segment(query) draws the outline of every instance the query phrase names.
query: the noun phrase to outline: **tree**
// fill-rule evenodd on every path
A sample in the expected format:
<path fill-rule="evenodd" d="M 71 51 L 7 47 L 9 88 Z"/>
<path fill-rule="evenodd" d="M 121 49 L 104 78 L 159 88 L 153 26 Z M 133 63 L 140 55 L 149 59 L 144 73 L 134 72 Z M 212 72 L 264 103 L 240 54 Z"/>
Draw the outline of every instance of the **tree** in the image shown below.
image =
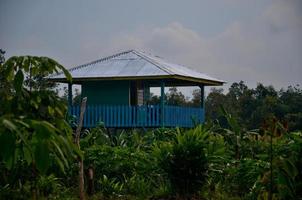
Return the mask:
<path fill-rule="evenodd" d="M 248 88 L 243 81 L 238 82 L 240 83 L 236 83 L 236 82 L 231 85 L 229 89 L 228 95 L 235 99 L 238 99 L 245 94 L 248 89 Z"/>
<path fill-rule="evenodd" d="M 229 91 L 226 96 L 227 96 L 227 102 L 229 103 L 228 112 L 232 113 L 232 115 L 236 117 L 239 123 L 243 124 L 242 127 L 247 128 L 250 123 L 249 122 L 250 119 L 253 112 L 255 108 L 254 91 L 248 88 L 243 81 L 238 82 L 240 83 L 233 83 L 229 89 Z"/>
<path fill-rule="evenodd" d="M 221 89 L 211 88 L 211 91 L 207 97 L 205 103 L 205 109 L 206 113 L 205 113 L 207 121 L 208 120 L 217 120 L 219 121 L 221 126 L 226 127 L 227 124 L 225 119 L 220 111 L 220 107 L 222 106 L 228 110 L 226 104 L 226 99 L 227 101 L 226 95 L 223 94 L 223 89 Z"/>
<path fill-rule="evenodd" d="M 248 130 L 259 128 L 265 120 L 275 117 L 284 123 L 289 130 L 302 130 L 302 90 L 297 86 L 293 87 L 291 86 L 286 90 L 281 89 L 279 92 L 275 90 L 273 86 L 265 86 L 259 82 L 255 89 L 249 89 L 242 80 L 238 83 L 233 83 L 226 94 L 223 94 L 223 91 L 218 89 L 212 89 L 206 100 L 206 120 L 213 120 L 218 119 L 223 127 L 225 121 L 220 112 L 220 106 L 223 106 L 225 110 L 241 124 L 241 127 Z M 195 93 L 192 101 L 197 103 L 197 98 Z"/>
<path fill-rule="evenodd" d="M 176 87 L 172 87 L 168 89 L 170 90 L 169 91 L 166 95 L 166 103 L 169 105 L 182 106 L 187 104 L 187 102 L 185 96 L 181 93 L 183 92 L 178 91 Z"/>
<path fill-rule="evenodd" d="M 0 93 L 1 108 L 0 113 L 0 163 L 4 166 L 5 170 L 1 172 L 1 184 L 8 184 L 10 188 L 19 187 L 29 180 L 33 180 L 32 185 L 32 198 L 37 199 L 37 192 L 36 181 L 39 174 L 46 174 L 50 166 L 55 163 L 64 172 L 66 167 L 68 167 L 69 160 L 77 155 L 81 155 L 72 142 L 72 130 L 65 120 L 65 116 L 67 109 L 66 105 L 54 92 L 45 87 L 38 86 L 35 77 L 39 77 L 62 70 L 69 81 L 71 81 L 71 77 L 67 70 L 55 61 L 46 57 L 24 56 L 15 56 L 10 58 L 5 62 L 0 65 L 0 78 L 1 82 Z M 22 168 L 26 168 L 31 173 L 27 173 L 25 177 L 17 176 L 13 174 L 19 172 L 15 170 L 18 166 L 22 164 Z"/>
<path fill-rule="evenodd" d="M 152 94 L 154 93 L 150 93 L 150 100 L 146 103 L 153 105 L 159 105 L 160 103 L 160 97 L 157 95 Z"/>
<path fill-rule="evenodd" d="M 201 97 L 201 90 L 199 89 L 195 89 L 194 91 L 193 89 L 192 95 L 193 97 L 191 101 L 192 106 L 196 107 L 200 107 Z"/>
<path fill-rule="evenodd" d="M 77 87 L 75 90 L 75 93 L 73 95 L 73 102 L 72 100 L 73 105 L 80 105 L 81 103 L 81 97 L 82 97 L 81 93 Z M 63 89 L 64 93 L 62 97 L 62 98 L 67 104 L 68 100 L 68 91 L 67 87 L 64 87 Z"/>
<path fill-rule="evenodd" d="M 5 50 L 4 52 L 1 48 L 0 51 L 0 64 L 3 64 L 5 61 L 5 56 L 4 58 Z"/>
<path fill-rule="evenodd" d="M 280 102 L 281 102 L 277 107 L 275 111 L 278 118 L 282 118 L 283 115 L 285 119 L 288 123 L 288 126 L 290 131 L 295 130 L 302 130 L 302 90 L 298 88 L 300 86 L 298 85 L 296 86 L 289 86 L 286 90 L 282 90 L 279 92 L 280 98 Z"/>

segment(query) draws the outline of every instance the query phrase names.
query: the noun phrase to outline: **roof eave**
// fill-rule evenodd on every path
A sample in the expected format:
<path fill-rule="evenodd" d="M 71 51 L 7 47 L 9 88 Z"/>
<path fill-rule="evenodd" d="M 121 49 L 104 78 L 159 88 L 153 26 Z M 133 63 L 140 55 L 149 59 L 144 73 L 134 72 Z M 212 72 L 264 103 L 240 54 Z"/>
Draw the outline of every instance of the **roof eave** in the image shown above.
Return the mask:
<path fill-rule="evenodd" d="M 173 78 L 183 80 L 189 81 L 201 84 L 205 86 L 221 86 L 225 83 L 224 81 L 216 80 L 206 79 L 191 77 L 186 76 L 174 75 Z"/>
<path fill-rule="evenodd" d="M 192 83 L 201 84 L 205 86 L 220 86 L 224 84 L 225 82 L 223 81 L 198 78 L 182 76 L 178 75 L 165 75 L 157 76 L 159 75 L 155 76 L 141 76 L 115 77 L 92 77 L 78 78 L 74 78 L 72 79 L 72 83 L 78 84 L 83 82 L 86 81 L 91 81 L 110 80 L 151 80 L 170 79 L 174 79 L 192 82 Z M 48 80 L 55 82 L 65 83 L 69 83 L 66 78 L 49 78 Z"/>

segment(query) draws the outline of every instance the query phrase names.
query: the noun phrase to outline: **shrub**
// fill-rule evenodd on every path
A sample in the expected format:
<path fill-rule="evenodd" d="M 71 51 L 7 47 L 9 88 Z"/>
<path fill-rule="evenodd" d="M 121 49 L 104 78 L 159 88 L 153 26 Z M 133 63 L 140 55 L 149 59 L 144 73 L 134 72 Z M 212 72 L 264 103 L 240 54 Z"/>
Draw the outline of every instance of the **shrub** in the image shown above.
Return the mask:
<path fill-rule="evenodd" d="M 161 168 L 165 171 L 171 183 L 172 191 L 182 196 L 188 196 L 196 194 L 201 188 L 204 184 L 207 176 L 207 172 L 208 164 L 204 148 L 205 148 L 205 140 L 207 136 L 207 132 L 201 127 L 197 127 L 196 129 L 185 132 L 178 132 L 177 136 L 172 142 L 168 142 L 160 144 L 155 148 L 155 153 L 159 160 L 159 164 Z"/>
<path fill-rule="evenodd" d="M 127 147 L 102 145 L 96 145 L 86 150 L 85 157 L 86 166 L 91 165 L 95 170 L 95 180 L 103 180 L 104 174 L 109 182 L 116 184 L 123 184 L 123 194 L 132 194 L 136 196 L 142 196 L 152 194 L 153 189 L 156 185 L 158 176 L 157 173 L 158 169 L 155 168 L 154 161 L 149 153 L 140 150 Z M 108 182 L 95 182 L 95 187 L 96 191 L 100 191 L 103 193 L 104 188 L 103 184 Z M 116 194 L 119 192 L 115 192 Z"/>
<path fill-rule="evenodd" d="M 101 186 L 101 192 L 104 197 L 115 196 L 120 196 L 122 194 L 124 186 L 125 185 L 114 178 L 110 179 L 108 179 L 106 175 L 102 175 L 104 176 L 100 178 L 99 181 L 98 181 Z"/>

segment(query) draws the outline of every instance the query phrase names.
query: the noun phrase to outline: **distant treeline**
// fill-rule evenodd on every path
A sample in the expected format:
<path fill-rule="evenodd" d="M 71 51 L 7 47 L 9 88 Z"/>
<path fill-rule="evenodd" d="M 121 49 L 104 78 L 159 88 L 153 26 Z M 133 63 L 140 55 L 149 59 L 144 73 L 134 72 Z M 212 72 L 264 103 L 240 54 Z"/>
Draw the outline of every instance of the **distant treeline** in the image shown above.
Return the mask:
<path fill-rule="evenodd" d="M 261 127 L 265 121 L 272 117 L 275 117 L 279 119 L 289 131 L 302 130 L 302 91 L 299 85 L 295 86 L 289 86 L 287 89 L 275 90 L 273 86 L 264 86 L 263 84 L 259 83 L 255 89 L 248 88 L 248 87 L 243 81 L 233 83 L 226 93 L 221 89 L 212 88 L 205 100 L 206 116 L 206 120 L 211 121 L 217 121 L 222 126 L 227 127 L 227 123 L 221 111 L 221 106 L 229 113 L 238 120 L 239 123 L 245 128 L 250 130 Z M 177 90 L 177 88 L 173 87 L 166 93 L 166 103 L 171 105 L 192 106 L 200 106 L 200 90 L 197 89 L 193 91 L 193 95 L 192 100 L 185 96 L 182 92 Z M 157 104 L 160 100 L 158 96 L 152 95 L 149 104 Z"/>

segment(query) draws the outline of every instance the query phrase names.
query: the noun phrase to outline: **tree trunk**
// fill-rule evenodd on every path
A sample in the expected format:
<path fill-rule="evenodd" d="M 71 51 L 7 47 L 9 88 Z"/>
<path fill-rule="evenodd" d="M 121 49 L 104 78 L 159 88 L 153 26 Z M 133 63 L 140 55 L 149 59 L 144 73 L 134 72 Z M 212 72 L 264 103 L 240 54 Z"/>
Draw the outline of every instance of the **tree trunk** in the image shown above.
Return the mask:
<path fill-rule="evenodd" d="M 90 196 L 94 194 L 94 170 L 92 166 L 91 165 L 88 169 L 88 183 L 87 187 L 88 185 L 87 192 L 89 196 L 90 194 Z"/>

